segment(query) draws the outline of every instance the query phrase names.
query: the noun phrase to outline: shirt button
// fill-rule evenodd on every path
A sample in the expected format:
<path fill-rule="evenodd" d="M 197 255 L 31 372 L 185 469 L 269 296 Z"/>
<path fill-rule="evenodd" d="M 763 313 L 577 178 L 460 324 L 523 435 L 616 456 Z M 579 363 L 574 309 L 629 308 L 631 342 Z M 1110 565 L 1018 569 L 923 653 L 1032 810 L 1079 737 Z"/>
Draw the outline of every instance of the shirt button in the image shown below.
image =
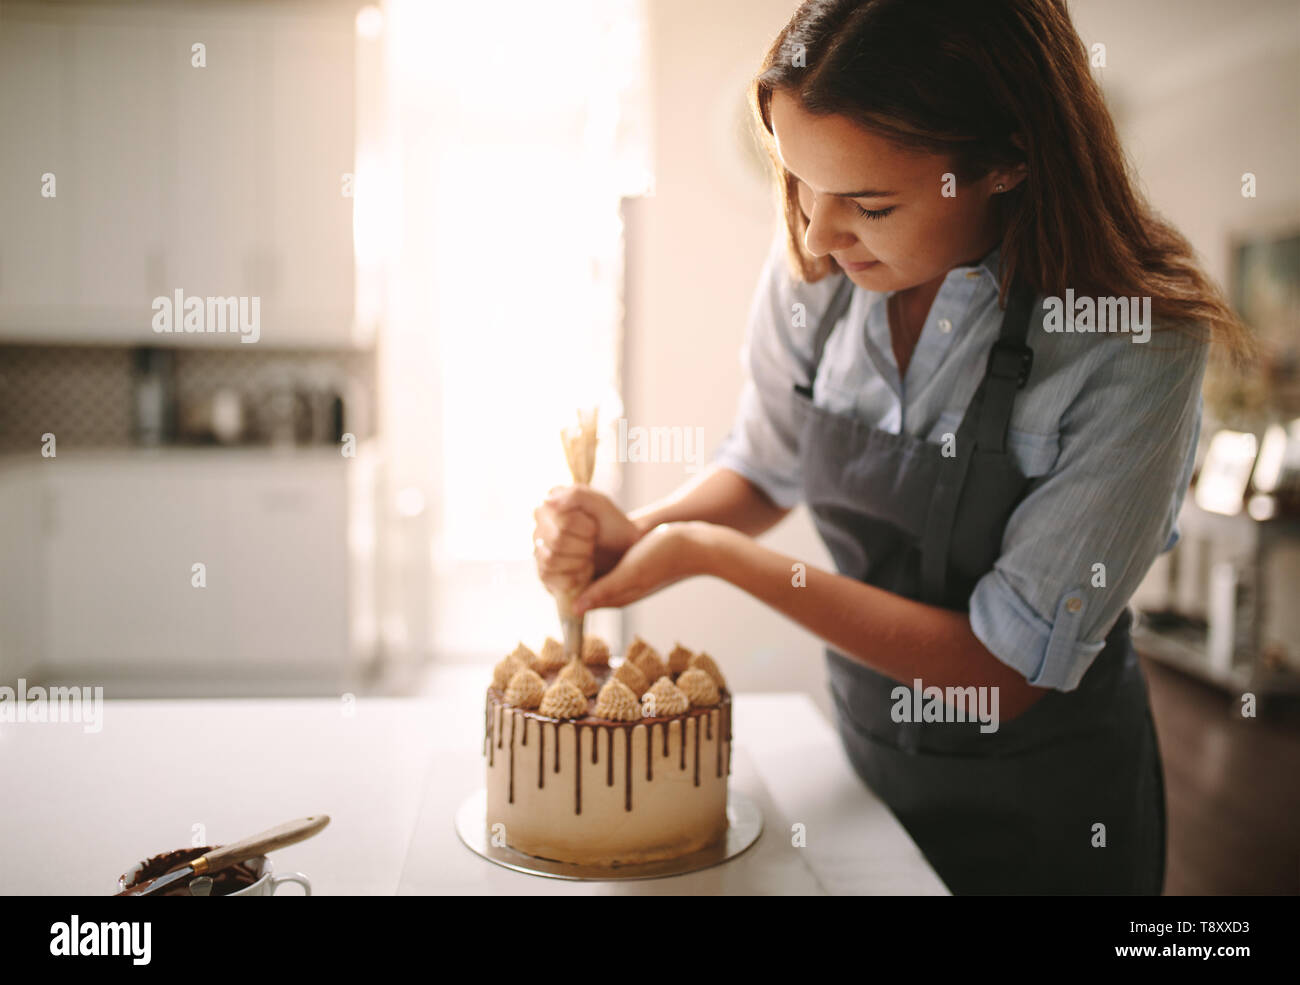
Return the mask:
<path fill-rule="evenodd" d="M 1071 597 L 1066 602 L 1066 607 L 1067 611 L 1073 614 L 1079 612 L 1083 606 L 1082 600 L 1077 597 Z"/>
<path fill-rule="evenodd" d="M 952 329 L 952 324 L 950 320 L 945 318 L 942 318 L 937 321 L 937 326 L 940 332 L 947 334 Z"/>

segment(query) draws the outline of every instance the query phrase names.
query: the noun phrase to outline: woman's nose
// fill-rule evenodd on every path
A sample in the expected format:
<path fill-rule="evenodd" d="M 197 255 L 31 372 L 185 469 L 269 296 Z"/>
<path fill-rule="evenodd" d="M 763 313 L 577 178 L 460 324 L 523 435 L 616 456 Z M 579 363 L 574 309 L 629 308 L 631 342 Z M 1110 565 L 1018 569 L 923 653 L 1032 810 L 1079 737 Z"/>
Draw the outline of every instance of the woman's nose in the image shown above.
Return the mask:
<path fill-rule="evenodd" d="M 819 257 L 852 245 L 855 239 L 853 234 L 837 223 L 842 222 L 837 206 L 839 202 L 821 200 L 814 203 L 805 234 L 805 247 L 809 253 Z"/>

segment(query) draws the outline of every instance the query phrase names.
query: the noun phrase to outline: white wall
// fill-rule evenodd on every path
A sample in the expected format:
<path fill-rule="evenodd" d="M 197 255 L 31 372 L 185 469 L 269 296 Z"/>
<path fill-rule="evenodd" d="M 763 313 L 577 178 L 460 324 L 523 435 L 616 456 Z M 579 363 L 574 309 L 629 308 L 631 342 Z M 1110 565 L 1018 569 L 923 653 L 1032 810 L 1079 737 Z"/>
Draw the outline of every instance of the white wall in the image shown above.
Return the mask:
<path fill-rule="evenodd" d="M 1107 67 L 1098 71 L 1132 161 L 1152 204 L 1186 234 L 1201 254 L 1208 272 L 1227 287 L 1231 237 L 1261 224 L 1300 219 L 1300 10 L 1295 0 L 1164 0 L 1139 4 L 1124 0 L 1083 0 L 1070 5 L 1084 43 L 1106 43 Z M 1257 198 L 1242 197 L 1242 173 L 1249 171 L 1257 176 Z"/>

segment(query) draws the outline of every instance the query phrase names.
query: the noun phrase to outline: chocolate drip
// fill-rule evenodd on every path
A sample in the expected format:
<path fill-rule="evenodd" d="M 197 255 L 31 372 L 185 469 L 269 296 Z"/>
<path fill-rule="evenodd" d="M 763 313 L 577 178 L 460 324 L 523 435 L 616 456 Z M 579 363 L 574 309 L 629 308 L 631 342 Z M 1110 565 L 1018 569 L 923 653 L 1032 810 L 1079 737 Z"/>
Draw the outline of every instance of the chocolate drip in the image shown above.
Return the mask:
<path fill-rule="evenodd" d="M 632 729 L 625 729 L 625 739 L 625 811 L 630 812 L 632 808 L 631 789 L 632 764 L 631 757 L 631 751 Z"/>
<path fill-rule="evenodd" d="M 607 748 L 607 786 L 612 787 L 614 782 L 613 768 L 614 760 L 612 749 L 613 739 L 613 728 L 606 727 L 606 733 L 608 737 Z"/>
<path fill-rule="evenodd" d="M 581 815 L 581 739 L 582 727 L 575 724 L 575 814 Z"/>
<path fill-rule="evenodd" d="M 682 716 L 672 716 L 652 721 L 614 722 L 606 720 L 571 721 L 575 731 L 575 758 L 581 756 L 581 732 L 584 725 L 592 728 L 591 763 L 599 764 L 599 736 L 602 729 L 607 736 L 607 786 L 614 786 L 613 742 L 615 729 L 624 729 L 629 733 L 625 741 L 629 749 L 626 803 L 630 803 L 630 760 L 631 730 L 640 725 L 646 726 L 646 780 L 653 781 L 653 746 L 655 725 L 663 726 L 663 757 L 671 757 L 670 729 L 674 720 L 678 723 L 680 740 L 679 769 L 684 772 L 686 768 L 687 728 L 692 717 L 696 721 L 695 782 L 698 787 L 700 748 L 701 740 L 714 741 L 713 709 L 693 709 Z M 523 717 L 523 731 L 519 746 L 526 747 L 529 740 L 529 719 L 537 719 L 539 726 L 538 751 L 538 788 L 544 788 L 545 755 L 545 732 L 547 723 L 554 726 L 555 749 L 552 761 L 553 772 L 560 773 L 559 727 L 564 722 L 527 710 L 505 705 L 498 691 L 489 688 L 486 701 L 484 747 L 489 767 L 495 767 L 494 750 L 503 748 L 506 740 L 504 714 L 512 714 L 510 742 L 514 748 L 515 716 Z M 715 773 L 720 779 L 724 775 L 732 775 L 732 720 L 730 695 L 725 692 L 717 707 L 718 723 L 715 750 Z M 701 736 L 700 716 L 705 716 L 705 736 Z M 575 790 L 575 808 L 581 796 Z M 513 751 L 510 765 L 513 772 Z M 589 711 L 587 719 L 595 714 Z"/>
<path fill-rule="evenodd" d="M 723 724 L 723 720 L 727 715 L 727 708 L 723 707 L 718 709 L 718 771 L 714 776 L 722 776 L 723 772 L 723 733 L 727 730 Z"/>
<path fill-rule="evenodd" d="M 514 740 L 515 724 L 518 716 L 512 713 L 511 718 L 511 729 L 509 755 L 509 788 L 508 803 L 513 804 L 513 785 L 515 745 Z"/>
<path fill-rule="evenodd" d="M 732 743 L 731 720 L 731 709 L 729 701 L 723 705 L 723 713 L 726 724 L 724 729 L 727 743 L 726 767 L 728 777 L 731 773 L 731 761 Z"/>
<path fill-rule="evenodd" d="M 695 731 L 694 758 L 694 785 L 698 787 L 700 782 L 699 773 L 700 745 L 700 724 L 701 718 L 695 716 L 696 727 Z"/>
<path fill-rule="evenodd" d="M 652 756 L 653 742 L 653 732 L 655 727 L 655 723 L 651 721 L 647 735 L 646 750 L 646 778 L 648 782 L 653 780 Z"/>

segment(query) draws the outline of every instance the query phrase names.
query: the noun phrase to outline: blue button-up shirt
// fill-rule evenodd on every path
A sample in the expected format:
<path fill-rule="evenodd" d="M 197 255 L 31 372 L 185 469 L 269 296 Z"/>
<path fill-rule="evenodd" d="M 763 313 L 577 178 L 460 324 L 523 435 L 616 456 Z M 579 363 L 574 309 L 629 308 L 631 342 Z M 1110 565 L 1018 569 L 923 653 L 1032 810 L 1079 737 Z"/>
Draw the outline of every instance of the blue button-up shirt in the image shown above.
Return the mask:
<path fill-rule="evenodd" d="M 1036 481 L 1009 518 L 996 564 L 974 587 L 969 603 L 972 631 L 993 654 L 1037 685 L 1072 691 L 1103 646 L 1105 637 L 1157 556 L 1177 540 L 1176 519 L 1193 470 L 1201 416 L 1201 389 L 1207 346 L 1179 331 L 1156 331 L 1142 344 L 1134 334 L 1087 334 L 1046 330 L 1042 297 L 1037 298 L 1027 340 L 1035 352 L 1032 376 L 1015 401 L 1007 444 L 1024 475 Z M 957 428 L 983 372 L 1002 320 L 996 275 L 1000 251 L 996 249 L 974 267 L 957 267 L 945 275 L 904 375 L 897 373 L 886 312 L 887 294 L 855 287 L 849 307 L 830 335 L 813 386 L 815 404 L 893 433 L 906 433 L 938 444 Z M 798 439 L 789 392 L 811 372 L 813 336 L 840 278 L 804 283 L 790 277 L 782 237 L 773 243 L 752 302 L 742 359 L 748 372 L 735 423 L 713 460 L 751 480 L 781 507 L 793 507 L 801 500 Z"/>

